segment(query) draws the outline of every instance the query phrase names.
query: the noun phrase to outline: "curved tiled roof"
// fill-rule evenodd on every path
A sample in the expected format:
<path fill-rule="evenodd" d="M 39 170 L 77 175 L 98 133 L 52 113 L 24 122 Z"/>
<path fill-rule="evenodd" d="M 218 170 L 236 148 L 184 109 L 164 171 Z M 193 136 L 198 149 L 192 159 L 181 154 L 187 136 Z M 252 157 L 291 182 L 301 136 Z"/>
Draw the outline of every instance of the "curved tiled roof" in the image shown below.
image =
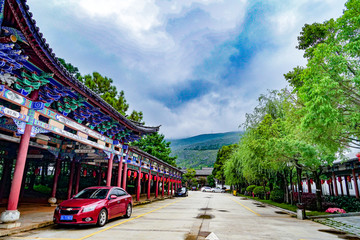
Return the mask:
<path fill-rule="evenodd" d="M 28 46 L 24 46 L 26 53 L 30 56 L 32 61 L 44 71 L 48 70 L 54 73 L 54 79 L 75 90 L 83 96 L 87 98 L 89 103 L 95 107 L 99 107 L 103 113 L 112 117 L 116 120 L 120 122 L 128 128 L 140 134 L 145 134 L 157 132 L 160 126 L 154 127 L 148 127 L 132 121 L 121 114 L 99 96 L 77 79 L 69 73 L 56 57 L 40 30 L 36 25 L 36 21 L 32 18 L 32 14 L 29 10 L 29 6 L 26 4 L 26 0 L 7 0 L 5 4 L 5 8 L 10 8 L 12 15 L 8 12 L 4 14 L 4 24 L 15 25 L 22 31 L 28 42 Z"/>

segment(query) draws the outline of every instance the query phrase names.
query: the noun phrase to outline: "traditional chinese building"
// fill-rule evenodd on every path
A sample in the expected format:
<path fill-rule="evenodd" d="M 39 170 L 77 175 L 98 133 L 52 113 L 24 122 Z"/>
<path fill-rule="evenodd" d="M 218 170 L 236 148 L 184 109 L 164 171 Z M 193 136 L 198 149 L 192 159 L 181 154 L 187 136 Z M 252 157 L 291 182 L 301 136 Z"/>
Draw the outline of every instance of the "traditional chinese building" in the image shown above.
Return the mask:
<path fill-rule="evenodd" d="M 181 175 L 180 170 L 134 147 L 129 147 L 128 143 L 139 139 L 144 135 L 157 132 L 160 127 L 149 127 L 130 121 L 69 73 L 58 60 L 37 27 L 28 6 L 24 0 L 0 0 L 0 141 L 0 200 L 7 203 L 7 210 L 0 215 L 3 223 L 15 222 L 21 216 L 17 209 L 19 201 L 26 189 L 33 188 L 38 180 L 44 181 L 50 177 L 52 181 L 49 202 L 54 204 L 57 200 L 59 179 L 67 181 L 66 194 L 60 194 L 64 198 L 69 198 L 78 191 L 83 183 L 98 185 L 104 184 L 121 186 L 136 195 L 138 201 L 142 192 L 149 198 L 152 192 L 155 196 L 167 194 L 180 183 Z"/>

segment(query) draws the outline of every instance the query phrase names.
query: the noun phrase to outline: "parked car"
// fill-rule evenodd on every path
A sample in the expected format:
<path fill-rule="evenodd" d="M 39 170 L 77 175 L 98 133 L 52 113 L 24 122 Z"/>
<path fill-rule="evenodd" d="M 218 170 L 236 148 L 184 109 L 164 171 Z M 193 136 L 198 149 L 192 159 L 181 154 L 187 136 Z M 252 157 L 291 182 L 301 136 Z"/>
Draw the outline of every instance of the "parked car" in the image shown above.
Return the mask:
<path fill-rule="evenodd" d="M 211 192 L 211 187 L 205 186 L 201 188 L 201 191 L 204 192 Z"/>
<path fill-rule="evenodd" d="M 210 192 L 211 190 L 211 192 L 224 193 L 225 191 L 226 190 L 219 188 L 221 187 L 214 187 L 216 188 L 211 188 Z"/>
<path fill-rule="evenodd" d="M 188 196 L 188 191 L 186 187 L 181 187 L 180 189 L 179 187 L 175 193 L 175 196 L 181 197 L 185 197 Z"/>
<path fill-rule="evenodd" d="M 57 206 L 54 212 L 53 220 L 55 224 L 96 224 L 101 227 L 104 226 L 109 219 L 121 216 L 128 218 L 131 216 L 133 203 L 132 196 L 127 193 L 124 189 L 117 187 L 107 187 L 90 187 L 83 190 L 70 199 L 64 201 Z"/>
<path fill-rule="evenodd" d="M 197 189 L 196 185 L 195 187 L 194 185 L 191 189 L 192 191 L 196 191 Z"/>

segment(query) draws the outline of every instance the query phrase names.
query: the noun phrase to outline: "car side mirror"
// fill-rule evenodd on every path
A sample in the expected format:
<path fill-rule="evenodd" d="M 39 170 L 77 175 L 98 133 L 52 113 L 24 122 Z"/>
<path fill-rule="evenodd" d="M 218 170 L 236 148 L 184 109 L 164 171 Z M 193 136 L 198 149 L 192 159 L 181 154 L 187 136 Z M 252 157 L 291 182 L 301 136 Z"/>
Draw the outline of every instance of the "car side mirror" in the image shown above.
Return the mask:
<path fill-rule="evenodd" d="M 110 199 L 116 199 L 118 197 L 116 195 L 112 194 L 111 196 L 110 194 Z"/>

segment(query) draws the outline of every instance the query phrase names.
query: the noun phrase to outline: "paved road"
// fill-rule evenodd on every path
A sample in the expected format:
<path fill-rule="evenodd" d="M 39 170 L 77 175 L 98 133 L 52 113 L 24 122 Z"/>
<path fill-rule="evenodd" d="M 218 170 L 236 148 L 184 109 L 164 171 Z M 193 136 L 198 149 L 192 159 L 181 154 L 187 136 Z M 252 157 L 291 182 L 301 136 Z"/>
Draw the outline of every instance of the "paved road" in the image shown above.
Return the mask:
<path fill-rule="evenodd" d="M 323 240 L 340 239 L 335 235 L 319 231 L 330 228 L 311 221 L 301 221 L 284 214 L 277 213 L 279 209 L 257 206 L 255 202 L 226 194 L 214 193 L 190 192 L 189 197 L 170 199 L 141 206 L 135 208 L 131 219 L 120 218 L 110 222 L 102 228 L 92 227 L 63 227 L 53 226 L 4 238 L 5 240 L 14 239 L 68 240 L 99 239 L 103 240 L 110 239 L 122 239 L 133 240 L 160 239 L 169 240 L 180 239 L 185 240 L 206 239 L 218 239 L 222 240 L 229 239 L 272 239 Z"/>

